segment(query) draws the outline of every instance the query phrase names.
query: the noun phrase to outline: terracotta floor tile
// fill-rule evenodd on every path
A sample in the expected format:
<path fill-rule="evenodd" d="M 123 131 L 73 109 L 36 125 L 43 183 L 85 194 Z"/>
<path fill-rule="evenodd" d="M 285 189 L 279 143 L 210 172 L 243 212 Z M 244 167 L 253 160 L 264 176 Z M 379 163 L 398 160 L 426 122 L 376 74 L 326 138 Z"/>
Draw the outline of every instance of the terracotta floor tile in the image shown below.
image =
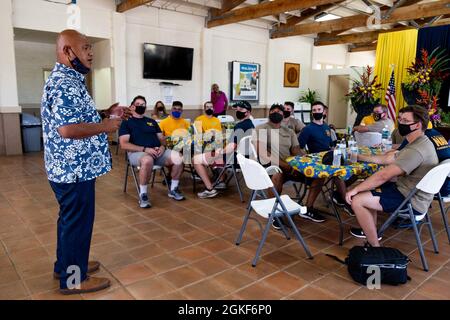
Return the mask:
<path fill-rule="evenodd" d="M 215 254 L 227 249 L 229 249 L 235 247 L 235 244 L 220 238 L 217 238 L 209 240 L 203 242 L 197 245 L 200 247 L 211 253 Z"/>
<path fill-rule="evenodd" d="M 20 280 L 20 278 L 15 269 L 12 265 L 11 265 L 1 268 L 0 269 L 0 286 L 4 285 Z"/>
<path fill-rule="evenodd" d="M 173 237 L 178 235 L 174 232 L 169 231 L 159 228 L 161 229 L 157 229 L 147 232 L 143 233 L 143 235 L 153 241 L 158 241 Z"/>
<path fill-rule="evenodd" d="M 379 290 L 375 289 L 371 290 L 365 287 L 362 287 L 362 288 L 358 290 L 354 293 L 350 295 L 347 299 L 352 300 L 390 300 L 393 299 L 385 295 Z"/>
<path fill-rule="evenodd" d="M 154 298 L 156 300 L 185 300 L 188 298 L 179 291 L 174 291 L 176 292 L 173 292 Z"/>
<path fill-rule="evenodd" d="M 289 297 L 295 300 L 334 300 L 339 299 L 339 297 L 334 295 L 330 292 L 321 289 L 312 285 L 310 285 L 293 294 Z"/>
<path fill-rule="evenodd" d="M 201 248 L 197 246 L 193 246 L 186 248 L 173 252 L 174 256 L 187 262 L 193 262 L 197 260 L 199 260 L 206 257 L 210 255 L 210 253 L 205 250 Z"/>
<path fill-rule="evenodd" d="M 433 297 L 436 299 L 445 299 L 449 300 L 450 298 L 450 287 L 448 282 L 445 282 L 438 279 L 429 279 L 422 285 L 417 289 L 417 292 L 425 295 Z"/>
<path fill-rule="evenodd" d="M 414 292 L 410 294 L 410 295 L 406 297 L 406 300 L 435 300 L 435 298 L 430 296 L 425 295 L 417 292 L 417 291 Z"/>
<path fill-rule="evenodd" d="M 223 288 L 228 292 L 233 292 L 238 290 L 248 285 L 255 281 L 244 273 L 236 269 L 232 269 L 221 273 L 212 278 Z"/>
<path fill-rule="evenodd" d="M 0 285 L 0 300 L 13 300 L 22 299 L 26 298 L 29 294 L 26 289 L 23 285 L 21 281 L 17 281 L 4 285 Z"/>
<path fill-rule="evenodd" d="M 279 268 L 283 268 L 295 263 L 299 261 L 299 259 L 288 254 L 284 253 L 280 251 L 276 251 L 274 252 L 273 252 L 263 256 L 262 259 L 263 260 L 274 265 L 275 266 Z"/>
<path fill-rule="evenodd" d="M 134 298 L 126 289 L 122 288 L 117 288 L 110 292 L 104 294 L 100 294 L 97 296 L 92 299 L 99 300 L 134 300 Z M 83 296 L 83 299 L 87 299 L 89 297 Z"/>
<path fill-rule="evenodd" d="M 199 260 L 190 265 L 199 271 L 204 275 L 206 276 L 210 276 L 228 269 L 231 266 L 225 262 L 221 259 L 214 256 L 211 256 L 204 259 Z"/>
<path fill-rule="evenodd" d="M 251 263 L 250 262 L 242 264 L 237 267 L 238 270 L 242 272 L 247 276 L 255 280 L 257 280 L 265 277 L 278 271 L 280 269 L 270 264 L 263 261 L 261 261 L 255 266 L 257 267 L 252 267 Z"/>
<path fill-rule="evenodd" d="M 120 282 L 122 284 L 126 286 L 135 282 L 149 278 L 155 274 L 152 270 L 142 263 L 133 264 L 122 267 L 111 272 Z"/>
<path fill-rule="evenodd" d="M 42 276 L 25 280 L 25 284 L 31 293 L 33 296 L 33 294 L 37 294 L 54 290 L 59 288 L 59 281 L 54 279 L 52 274 L 48 274 L 43 276 Z"/>
<path fill-rule="evenodd" d="M 213 238 L 213 236 L 206 232 L 200 230 L 196 230 L 184 234 L 183 233 L 182 238 L 191 243 L 194 244 Z"/>
<path fill-rule="evenodd" d="M 149 244 L 142 247 L 137 248 L 129 251 L 132 256 L 139 261 L 142 260 L 150 258 L 161 254 L 164 253 L 164 250 L 155 244 Z"/>
<path fill-rule="evenodd" d="M 175 251 L 175 250 L 191 246 L 191 243 L 179 237 L 172 237 L 174 238 L 170 238 L 162 240 L 156 242 L 156 244 L 164 250 L 168 252 Z"/>
<path fill-rule="evenodd" d="M 251 299 L 262 300 L 277 300 L 283 297 L 283 294 L 282 294 L 277 291 L 270 288 L 259 283 L 256 283 L 236 292 L 235 295 L 236 295 L 242 299 L 251 300 Z"/>
<path fill-rule="evenodd" d="M 297 277 L 293 276 L 288 273 L 284 272 L 278 272 L 260 281 L 267 286 L 275 289 L 285 296 L 286 296 L 293 292 L 298 290 L 304 286 L 308 284 L 308 282 Z"/>
<path fill-rule="evenodd" d="M 211 300 L 220 299 L 228 293 L 224 289 L 217 284 L 214 280 L 208 279 L 189 286 L 181 290 L 181 293 L 189 299 L 198 300 Z"/>
<path fill-rule="evenodd" d="M 149 241 L 145 238 L 144 237 L 137 234 L 126 237 L 125 237 L 118 240 L 117 241 L 120 245 L 127 249 L 131 249 L 137 247 L 143 246 L 144 245 L 149 244 Z"/>
<path fill-rule="evenodd" d="M 353 282 L 348 281 L 334 274 L 330 274 L 314 282 L 314 286 L 328 291 L 332 293 L 337 296 L 346 297 L 353 293 L 361 287 L 360 285 Z"/>
<path fill-rule="evenodd" d="M 221 252 L 217 254 L 217 256 L 226 262 L 232 265 L 238 265 L 243 263 L 244 262 L 248 262 L 250 265 L 253 258 L 253 257 L 248 254 L 249 253 L 242 251 L 244 250 L 238 250 L 238 248 L 231 248 L 233 249 L 226 250 Z"/>
<path fill-rule="evenodd" d="M 15 253 L 10 256 L 14 263 L 20 265 L 29 263 L 35 261 L 44 257 L 48 256 L 47 252 L 44 248 L 40 247 L 36 247 L 38 248 L 22 250 Z"/>
<path fill-rule="evenodd" d="M 180 259 L 168 254 L 163 254 L 156 257 L 144 260 L 143 263 L 147 266 L 154 272 L 158 274 L 163 273 L 186 264 L 186 262 Z"/>
<path fill-rule="evenodd" d="M 204 277 L 204 275 L 195 269 L 189 266 L 182 266 L 182 267 L 169 271 L 160 275 L 160 277 L 168 281 L 177 289 L 184 287 L 190 284 L 198 281 Z"/>
<path fill-rule="evenodd" d="M 141 299 L 145 300 L 152 299 L 159 296 L 169 293 L 175 289 L 168 281 L 156 276 L 152 278 L 146 280 L 140 281 L 131 285 L 127 286 L 127 290 L 137 299 Z"/>

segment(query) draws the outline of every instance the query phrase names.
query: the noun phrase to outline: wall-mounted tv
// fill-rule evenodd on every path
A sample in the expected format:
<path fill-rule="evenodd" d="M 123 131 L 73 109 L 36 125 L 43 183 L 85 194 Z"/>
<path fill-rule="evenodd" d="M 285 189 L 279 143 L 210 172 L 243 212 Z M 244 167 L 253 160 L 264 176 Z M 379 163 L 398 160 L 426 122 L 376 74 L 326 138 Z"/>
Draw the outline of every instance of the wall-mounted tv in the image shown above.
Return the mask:
<path fill-rule="evenodd" d="M 193 58 L 194 48 L 187 48 L 155 44 L 145 43 L 144 45 L 144 68 L 143 77 L 146 79 L 182 80 L 192 80 L 192 74 Z"/>

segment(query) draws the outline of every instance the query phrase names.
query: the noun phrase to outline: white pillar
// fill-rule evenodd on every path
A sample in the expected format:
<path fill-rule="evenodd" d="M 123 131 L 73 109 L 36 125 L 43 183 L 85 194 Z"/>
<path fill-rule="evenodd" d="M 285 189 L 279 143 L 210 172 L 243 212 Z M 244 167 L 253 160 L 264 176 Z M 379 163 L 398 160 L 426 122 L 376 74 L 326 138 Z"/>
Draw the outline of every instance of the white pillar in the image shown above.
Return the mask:
<path fill-rule="evenodd" d="M 126 75 L 127 77 L 126 66 L 126 16 L 122 13 L 112 13 L 112 43 L 111 47 L 112 51 L 112 85 L 113 101 L 118 102 L 122 105 L 128 105 L 129 102 L 127 98 L 127 82 Z"/>
<path fill-rule="evenodd" d="M 2 0 L 0 3 L 0 42 L 2 45 L 0 52 L 0 139 L 0 155 L 14 155 L 22 153 L 19 115 L 21 111 L 18 101 L 17 79 L 14 43 L 14 36 L 12 20 L 12 0 Z"/>

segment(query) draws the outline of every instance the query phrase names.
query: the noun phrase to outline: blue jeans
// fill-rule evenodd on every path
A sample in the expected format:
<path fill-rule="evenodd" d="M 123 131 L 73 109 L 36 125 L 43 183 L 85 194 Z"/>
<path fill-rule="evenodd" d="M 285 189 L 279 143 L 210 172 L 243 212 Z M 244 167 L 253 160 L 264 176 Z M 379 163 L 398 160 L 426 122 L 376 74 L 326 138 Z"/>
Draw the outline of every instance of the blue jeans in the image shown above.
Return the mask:
<path fill-rule="evenodd" d="M 67 273 L 70 266 L 78 266 L 80 271 L 80 282 L 84 281 L 87 277 L 88 262 L 95 214 L 95 179 L 71 184 L 66 184 L 56 183 L 49 181 L 60 207 L 59 216 L 57 224 L 57 261 L 55 262 L 54 271 L 60 274 L 60 289 L 67 289 L 67 280 L 74 272 Z"/>

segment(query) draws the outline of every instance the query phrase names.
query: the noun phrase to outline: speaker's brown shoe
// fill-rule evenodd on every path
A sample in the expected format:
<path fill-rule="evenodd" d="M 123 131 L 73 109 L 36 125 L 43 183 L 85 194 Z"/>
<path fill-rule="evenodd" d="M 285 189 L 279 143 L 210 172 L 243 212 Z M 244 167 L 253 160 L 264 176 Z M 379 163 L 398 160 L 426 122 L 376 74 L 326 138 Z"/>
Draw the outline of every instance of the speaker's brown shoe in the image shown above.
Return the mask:
<path fill-rule="evenodd" d="M 65 295 L 78 294 L 95 292 L 108 288 L 111 284 L 109 279 L 105 278 L 91 277 L 89 277 L 81 283 L 79 289 L 60 289 L 60 293 Z"/>
<path fill-rule="evenodd" d="M 97 261 L 89 261 L 88 264 L 88 268 L 87 273 L 90 274 L 91 274 L 99 270 L 100 266 L 100 263 Z M 55 272 L 54 273 L 53 275 L 55 279 L 60 279 L 60 274 Z"/>

